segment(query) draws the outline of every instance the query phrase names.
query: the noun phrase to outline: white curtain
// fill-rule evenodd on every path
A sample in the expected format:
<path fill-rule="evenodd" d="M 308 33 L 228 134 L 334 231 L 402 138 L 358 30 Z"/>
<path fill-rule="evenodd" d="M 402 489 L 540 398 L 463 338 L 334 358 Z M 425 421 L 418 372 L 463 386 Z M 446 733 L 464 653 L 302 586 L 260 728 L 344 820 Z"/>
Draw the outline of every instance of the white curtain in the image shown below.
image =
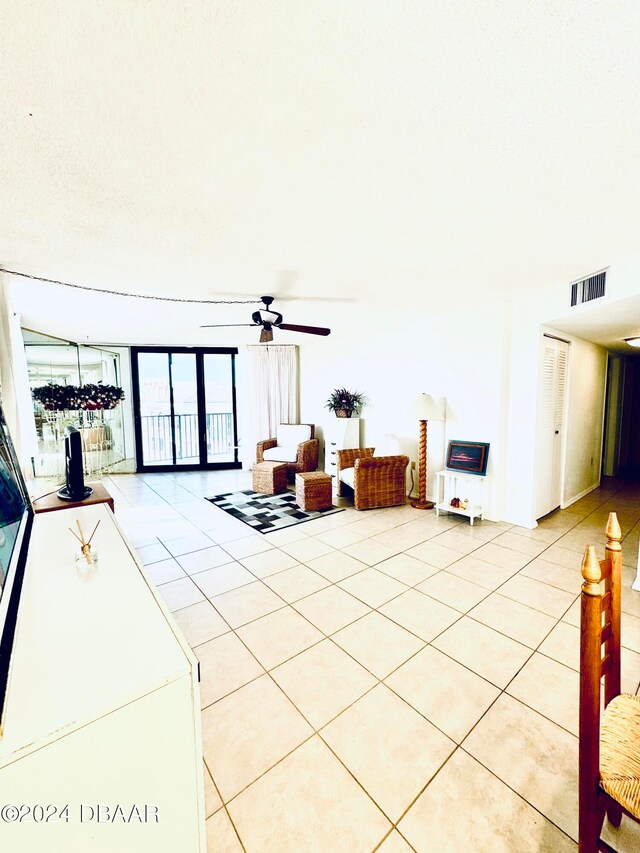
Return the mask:
<path fill-rule="evenodd" d="M 248 345 L 240 349 L 238 364 L 238 406 L 239 454 L 244 468 L 249 468 L 255 461 L 256 442 L 276 435 L 276 428 L 279 423 L 297 423 L 299 419 L 298 372 L 298 347 L 294 345 Z"/>
<path fill-rule="evenodd" d="M 36 430 L 29 384 L 26 356 L 20 325 L 20 316 L 12 311 L 9 295 L 9 285 L 4 275 L 0 272 L 0 397 L 4 414 L 19 461 L 26 475 L 32 476 L 31 460 L 37 455 L 38 450 Z"/>

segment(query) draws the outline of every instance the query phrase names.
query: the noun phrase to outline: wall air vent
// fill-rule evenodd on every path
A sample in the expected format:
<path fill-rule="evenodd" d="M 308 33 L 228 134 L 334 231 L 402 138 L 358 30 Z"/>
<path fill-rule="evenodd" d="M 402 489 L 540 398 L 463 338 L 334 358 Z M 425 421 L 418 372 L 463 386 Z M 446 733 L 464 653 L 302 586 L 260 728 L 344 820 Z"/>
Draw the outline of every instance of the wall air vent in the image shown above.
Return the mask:
<path fill-rule="evenodd" d="M 577 306 L 605 296 L 606 282 L 606 270 L 595 274 L 589 277 L 571 284 L 571 292 L 570 303 L 571 307 Z"/>

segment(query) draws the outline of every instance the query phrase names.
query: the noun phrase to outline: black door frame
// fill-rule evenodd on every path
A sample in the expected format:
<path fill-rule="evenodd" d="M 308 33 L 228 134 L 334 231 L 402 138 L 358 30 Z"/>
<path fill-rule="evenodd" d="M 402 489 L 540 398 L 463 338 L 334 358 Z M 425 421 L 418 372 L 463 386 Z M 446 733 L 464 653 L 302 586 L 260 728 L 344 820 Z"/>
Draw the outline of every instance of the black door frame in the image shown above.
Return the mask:
<path fill-rule="evenodd" d="M 131 348 L 131 370 L 136 458 L 136 469 L 138 473 L 228 469 L 240 469 L 242 463 L 238 461 L 237 410 L 236 379 L 235 358 L 238 352 L 238 348 L 204 347 L 139 346 Z M 190 464 L 176 464 L 175 423 L 171 419 L 173 464 L 143 464 L 142 430 L 140 408 L 140 393 L 138 357 L 139 353 L 184 354 L 195 354 L 198 431 L 200 462 Z M 234 462 L 208 462 L 206 447 L 206 420 L 205 391 L 204 358 L 208 354 L 225 354 L 231 357 L 233 450 Z M 170 401 L 172 414 L 174 409 L 173 400 L 173 387 L 171 379 L 171 361 L 169 357 Z"/>

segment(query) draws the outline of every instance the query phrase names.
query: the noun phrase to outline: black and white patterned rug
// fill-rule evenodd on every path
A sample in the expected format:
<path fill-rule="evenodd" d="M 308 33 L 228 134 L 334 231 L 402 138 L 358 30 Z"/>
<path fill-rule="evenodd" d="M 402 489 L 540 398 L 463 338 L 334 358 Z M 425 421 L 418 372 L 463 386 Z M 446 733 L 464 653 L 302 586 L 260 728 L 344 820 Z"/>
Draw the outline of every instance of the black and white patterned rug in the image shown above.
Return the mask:
<path fill-rule="evenodd" d="M 207 498 L 211 503 L 260 532 L 267 533 L 310 520 L 343 511 L 342 507 L 332 507 L 317 511 L 303 511 L 296 502 L 295 492 L 289 491 L 275 495 L 266 495 L 257 493 L 251 490 L 227 493 Z"/>

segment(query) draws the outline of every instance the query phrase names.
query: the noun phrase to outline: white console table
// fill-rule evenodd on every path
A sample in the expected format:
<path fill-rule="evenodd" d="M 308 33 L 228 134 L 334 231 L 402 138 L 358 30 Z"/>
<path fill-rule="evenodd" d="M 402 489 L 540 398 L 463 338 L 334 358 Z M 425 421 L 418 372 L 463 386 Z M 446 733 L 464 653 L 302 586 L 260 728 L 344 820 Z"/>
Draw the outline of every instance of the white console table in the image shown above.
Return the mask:
<path fill-rule="evenodd" d="M 436 515 L 443 511 L 461 515 L 469 518 L 472 526 L 475 518 L 481 518 L 484 511 L 485 499 L 485 486 L 486 476 L 469 474 L 462 472 L 447 470 L 436 472 Z M 466 509 L 450 505 L 453 498 L 468 499 L 468 505 Z"/>
<path fill-rule="evenodd" d="M 124 538 L 111 511 L 103 504 L 35 516 L 21 600 L 0 747 L 0 807 L 5 806 L 4 820 L 0 820 L 0 849 L 4 851 L 46 851 L 50 853 L 177 853 L 205 853 L 200 705 L 197 661 Z M 78 518 L 87 536 L 100 519 L 94 542 L 100 560 L 94 572 L 84 577 L 77 572 L 73 556 L 79 545 L 69 531 Z M 21 818 L 14 818 L 13 805 L 20 809 Z"/>

